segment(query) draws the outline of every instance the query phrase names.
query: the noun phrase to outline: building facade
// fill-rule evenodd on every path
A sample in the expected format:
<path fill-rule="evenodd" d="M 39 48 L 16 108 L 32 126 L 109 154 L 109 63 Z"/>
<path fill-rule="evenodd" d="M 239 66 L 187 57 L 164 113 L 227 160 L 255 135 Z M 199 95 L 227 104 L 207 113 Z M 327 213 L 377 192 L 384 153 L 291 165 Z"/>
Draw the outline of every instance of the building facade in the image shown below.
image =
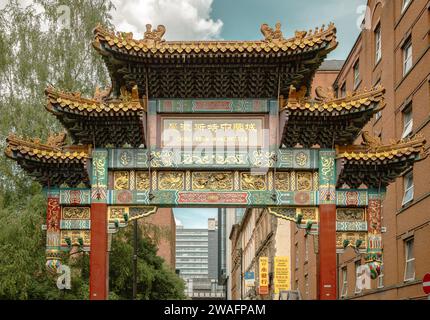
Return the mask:
<path fill-rule="evenodd" d="M 334 85 L 338 95 L 344 95 L 349 91 L 358 90 L 381 84 L 386 90 L 385 98 L 386 106 L 381 112 L 377 113 L 364 129 L 380 139 L 383 143 L 395 140 L 405 139 L 416 134 L 421 134 L 426 138 L 430 137 L 430 1 L 424 0 L 380 1 L 370 0 L 362 31 Z M 424 274 L 430 272 L 430 248 L 427 244 L 430 237 L 430 186 L 428 182 L 428 174 L 430 167 L 430 157 L 417 163 L 393 184 L 389 186 L 383 203 L 382 214 L 384 256 L 383 272 L 377 279 L 372 281 L 369 289 L 362 289 L 356 285 L 357 268 L 365 262 L 351 250 L 339 255 L 339 297 L 347 299 L 425 299 L 421 284 Z"/>
<path fill-rule="evenodd" d="M 173 270 L 175 270 L 176 262 L 176 225 L 172 208 L 158 208 L 157 213 L 139 221 L 139 223 L 153 225 L 160 228 L 161 234 L 158 243 L 158 248 L 157 255 L 163 258 L 167 266 L 168 266 Z"/>
<path fill-rule="evenodd" d="M 231 279 L 231 296 L 233 300 L 237 299 L 250 300 L 270 300 L 279 298 L 279 292 L 275 292 L 275 287 L 274 270 L 276 257 L 285 257 L 289 258 L 291 256 L 291 222 L 286 220 L 280 219 L 269 213 L 268 209 L 258 208 L 247 209 L 239 223 L 234 225 L 230 234 L 230 239 L 233 251 L 231 255 L 232 266 L 230 275 Z M 268 258 L 268 268 L 267 272 L 268 283 L 267 290 L 263 292 L 262 288 L 260 288 L 260 258 Z M 250 273 L 254 275 L 254 280 L 247 284 L 244 277 L 245 273 Z M 291 260 L 289 259 L 288 266 L 289 273 L 291 274 Z M 290 277 L 289 286 L 291 289 L 291 276 Z"/>
<path fill-rule="evenodd" d="M 189 229 L 178 226 L 176 233 L 176 269 L 180 270 L 179 273 L 182 279 L 183 279 L 187 282 L 190 279 L 207 279 L 209 275 L 208 270 L 208 229 Z"/>

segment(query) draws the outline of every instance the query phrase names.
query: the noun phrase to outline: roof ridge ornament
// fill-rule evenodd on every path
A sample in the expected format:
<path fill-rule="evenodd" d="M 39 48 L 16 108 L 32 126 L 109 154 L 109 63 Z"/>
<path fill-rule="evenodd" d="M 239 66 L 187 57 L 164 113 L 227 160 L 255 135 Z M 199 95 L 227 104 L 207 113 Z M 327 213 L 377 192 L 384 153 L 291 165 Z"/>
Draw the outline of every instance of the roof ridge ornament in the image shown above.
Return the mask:
<path fill-rule="evenodd" d="M 162 38 L 166 31 L 166 29 L 164 25 L 159 25 L 158 24 L 157 29 L 152 29 L 152 25 L 150 24 L 146 24 L 146 30 L 144 34 L 144 38 L 143 40 L 151 43 L 154 44 L 158 42 L 163 42 L 166 40 L 162 39 Z"/>
<path fill-rule="evenodd" d="M 275 29 L 273 29 L 267 24 L 266 23 L 262 24 L 260 29 L 265 38 L 265 41 L 270 42 L 281 42 L 285 40 L 282 33 L 281 28 L 281 23 L 277 22 L 275 26 Z"/>

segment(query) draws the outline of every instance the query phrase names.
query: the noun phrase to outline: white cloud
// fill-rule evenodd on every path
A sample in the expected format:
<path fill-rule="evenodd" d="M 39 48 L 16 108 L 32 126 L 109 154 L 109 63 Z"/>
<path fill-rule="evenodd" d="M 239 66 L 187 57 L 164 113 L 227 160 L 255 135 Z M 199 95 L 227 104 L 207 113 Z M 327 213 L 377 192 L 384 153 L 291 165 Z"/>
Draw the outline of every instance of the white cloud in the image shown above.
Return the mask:
<path fill-rule="evenodd" d="M 118 31 L 133 32 L 135 39 L 141 39 L 146 29 L 145 25 L 149 23 L 154 29 L 160 24 L 165 25 L 166 29 L 166 33 L 164 37 L 167 40 L 200 40 L 219 39 L 223 23 L 219 18 L 215 21 L 210 17 L 211 13 L 213 0 L 112 0 L 116 8 L 112 13 L 114 25 Z"/>
<path fill-rule="evenodd" d="M 176 226 L 183 226 L 182 222 L 177 218 L 175 216 L 175 220 Z"/>

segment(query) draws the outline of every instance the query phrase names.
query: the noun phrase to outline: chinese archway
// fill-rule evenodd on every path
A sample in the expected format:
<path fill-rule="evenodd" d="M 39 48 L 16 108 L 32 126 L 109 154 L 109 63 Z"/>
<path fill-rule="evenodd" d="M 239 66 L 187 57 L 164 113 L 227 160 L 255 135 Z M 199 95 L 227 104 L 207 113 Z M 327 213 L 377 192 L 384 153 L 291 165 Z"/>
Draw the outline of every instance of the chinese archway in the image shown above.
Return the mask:
<path fill-rule="evenodd" d="M 26 172 L 43 185 L 47 197 L 46 240 L 46 264 L 49 271 L 55 273 L 61 265 L 61 257 L 75 247 L 90 252 L 90 299 L 108 299 L 108 234 L 116 232 L 133 220 L 155 213 L 158 207 L 264 207 L 277 217 L 293 221 L 319 239 L 319 299 L 336 299 L 336 254 L 350 245 L 366 256 L 366 260 L 374 274 L 378 274 L 382 257 L 381 205 L 387 185 L 424 156 L 425 138 L 417 136 L 386 145 L 362 130 L 371 117 L 384 107 L 384 89 L 380 87 L 348 94 L 338 99 L 331 90 L 318 88 L 314 99 L 310 98 L 313 76 L 329 52 L 337 48 L 336 30 L 333 24 L 310 31 L 298 31 L 292 39 L 284 39 L 278 23 L 274 30 L 265 24 L 260 27 L 265 39 L 257 41 L 164 41 L 165 28 L 161 26 L 154 30 L 148 25 L 143 39 L 136 40 L 131 33 L 112 32 L 100 26 L 95 27 L 93 46 L 103 56 L 113 83 L 107 90 L 97 88 L 93 98 L 84 98 L 78 93 L 67 93 L 51 86 L 46 89 L 46 110 L 59 120 L 67 131 L 49 137 L 46 142 L 9 135 L 7 142 L 6 155 L 17 162 Z M 197 153 L 192 150 L 166 148 L 162 132 L 168 128 L 183 132 L 197 130 L 247 130 L 256 133 L 252 151 L 235 150 Z M 74 144 L 65 145 L 67 134 Z M 354 145 L 361 134 L 363 143 Z M 254 171 L 262 168 L 267 169 L 258 175 Z"/>

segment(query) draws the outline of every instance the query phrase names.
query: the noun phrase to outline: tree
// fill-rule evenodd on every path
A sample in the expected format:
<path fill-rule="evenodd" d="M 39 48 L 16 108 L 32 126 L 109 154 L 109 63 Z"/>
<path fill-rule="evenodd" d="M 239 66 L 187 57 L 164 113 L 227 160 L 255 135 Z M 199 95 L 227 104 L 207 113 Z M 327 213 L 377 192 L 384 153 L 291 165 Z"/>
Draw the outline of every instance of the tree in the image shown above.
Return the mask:
<path fill-rule="evenodd" d="M 16 164 L 5 157 L 4 152 L 6 135 L 10 132 L 29 137 L 39 137 L 45 139 L 50 130 L 57 131 L 62 128 L 55 118 L 47 113 L 44 109 L 45 100 L 44 89 L 50 84 L 65 90 L 81 91 L 85 94 L 91 94 L 97 84 L 105 85 L 108 81 L 106 69 L 101 57 L 90 47 L 93 37 L 92 30 L 99 22 L 111 27 L 109 11 L 113 8 L 111 1 L 103 0 L 69 0 L 65 1 L 37 0 L 25 7 L 23 1 L 9 0 L 0 11 L 0 181 L 0 279 L 0 299 L 75 299 L 88 297 L 88 281 L 83 278 L 75 277 L 71 292 L 61 292 L 56 288 L 54 278 L 45 272 L 45 236 L 40 227 L 45 222 L 46 210 L 46 201 L 43 197 L 41 187 L 24 174 Z M 61 19 L 69 11 L 69 19 Z M 85 256 L 77 260 L 86 260 Z"/>
<path fill-rule="evenodd" d="M 164 264 L 164 260 L 157 255 L 157 243 L 145 234 L 145 229 L 139 228 L 138 233 L 137 288 L 138 293 L 137 298 L 147 300 L 185 299 L 184 291 L 185 287 L 184 282 L 171 270 Z M 132 248 L 133 236 L 133 228 L 129 226 L 113 237 L 110 258 L 110 299 L 132 299 L 132 287 L 133 281 L 132 266 L 133 246 Z"/>

